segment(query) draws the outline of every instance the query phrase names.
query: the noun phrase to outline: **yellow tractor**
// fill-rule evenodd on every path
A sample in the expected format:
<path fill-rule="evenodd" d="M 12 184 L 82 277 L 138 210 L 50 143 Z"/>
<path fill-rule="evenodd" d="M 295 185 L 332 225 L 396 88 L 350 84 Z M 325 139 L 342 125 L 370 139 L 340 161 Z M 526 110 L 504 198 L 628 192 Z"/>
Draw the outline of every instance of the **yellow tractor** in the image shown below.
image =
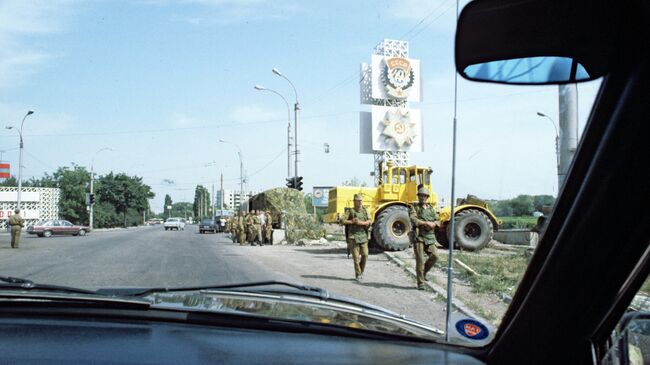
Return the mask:
<path fill-rule="evenodd" d="M 373 187 L 338 186 L 329 191 L 328 212 L 323 218 L 326 223 L 338 223 L 353 206 L 353 197 L 355 193 L 361 193 L 363 197 L 363 206 L 367 209 L 373 223 L 371 237 L 377 245 L 386 250 L 404 250 L 410 246 L 409 234 L 412 229 L 408 207 L 417 202 L 417 191 L 419 186 L 425 186 L 431 193 L 429 203 L 435 207 L 440 219 L 441 227 L 436 231 L 437 241 L 448 248 L 450 234 L 449 229 L 451 214 L 450 207 L 438 208 L 437 196 L 431 188 L 431 168 L 414 166 L 394 166 L 389 162 L 381 171 L 380 185 Z M 455 246 L 467 250 L 475 251 L 483 248 L 489 243 L 500 222 L 489 209 L 486 203 L 470 195 L 465 199 L 459 199 L 455 209 L 456 220 L 455 227 Z"/>

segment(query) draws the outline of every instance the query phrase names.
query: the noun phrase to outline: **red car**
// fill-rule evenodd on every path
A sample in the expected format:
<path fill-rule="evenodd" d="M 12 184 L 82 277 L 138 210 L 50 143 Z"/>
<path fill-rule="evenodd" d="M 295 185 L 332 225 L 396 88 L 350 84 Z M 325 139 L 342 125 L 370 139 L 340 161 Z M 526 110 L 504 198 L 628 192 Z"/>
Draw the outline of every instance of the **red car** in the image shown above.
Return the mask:
<path fill-rule="evenodd" d="M 35 234 L 41 237 L 49 237 L 53 235 L 64 235 L 83 236 L 91 230 L 88 226 L 74 225 L 66 220 L 49 220 L 39 222 L 32 225 L 27 228 L 27 233 L 31 234 Z"/>

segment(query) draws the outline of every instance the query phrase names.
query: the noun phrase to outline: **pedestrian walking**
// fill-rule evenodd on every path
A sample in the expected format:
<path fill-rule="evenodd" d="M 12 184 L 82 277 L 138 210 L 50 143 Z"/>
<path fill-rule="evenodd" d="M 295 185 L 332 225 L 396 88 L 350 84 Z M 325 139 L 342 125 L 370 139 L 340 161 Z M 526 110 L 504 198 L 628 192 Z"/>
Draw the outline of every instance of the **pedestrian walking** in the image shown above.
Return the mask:
<path fill-rule="evenodd" d="M 13 215 L 8 219 L 8 223 L 11 227 L 11 247 L 16 249 L 19 248 L 20 238 L 21 232 L 24 225 L 24 219 L 20 215 L 20 209 L 16 208 Z"/>
<path fill-rule="evenodd" d="M 259 238 L 260 242 L 260 246 L 264 245 L 264 241 L 265 234 L 264 236 L 264 231 L 266 228 L 266 215 L 265 215 L 263 210 L 258 210 L 257 213 L 257 217 L 260 222 L 259 227 L 259 229 L 257 233 L 257 237 Z"/>
<path fill-rule="evenodd" d="M 411 233 L 411 240 L 414 250 L 416 262 L 416 268 L 417 286 L 418 290 L 424 290 L 424 282 L 427 281 L 426 276 L 438 259 L 436 246 L 435 229 L 439 224 L 437 215 L 432 205 L 427 202 L 430 195 L 428 190 L 424 187 L 420 187 L 417 194 L 418 198 L 418 203 L 409 208 L 409 215 L 413 229 Z"/>
<path fill-rule="evenodd" d="M 246 242 L 246 218 L 243 213 L 239 210 L 238 215 L 236 228 L 237 234 L 237 241 L 241 244 L 239 245 L 244 245 Z"/>
<path fill-rule="evenodd" d="M 273 228 L 272 223 L 273 225 L 272 217 L 270 213 L 271 212 L 267 210 L 265 213 L 265 227 L 264 231 L 265 239 L 266 243 L 271 244 L 272 244 L 272 238 Z"/>
<path fill-rule="evenodd" d="M 367 210 L 362 205 L 363 199 L 361 194 L 354 194 L 354 209 L 350 210 L 346 220 L 342 223 L 348 227 L 348 244 L 352 252 L 355 274 L 355 280 L 360 283 L 363 279 L 363 275 L 368 257 L 368 231 L 371 224 Z"/>

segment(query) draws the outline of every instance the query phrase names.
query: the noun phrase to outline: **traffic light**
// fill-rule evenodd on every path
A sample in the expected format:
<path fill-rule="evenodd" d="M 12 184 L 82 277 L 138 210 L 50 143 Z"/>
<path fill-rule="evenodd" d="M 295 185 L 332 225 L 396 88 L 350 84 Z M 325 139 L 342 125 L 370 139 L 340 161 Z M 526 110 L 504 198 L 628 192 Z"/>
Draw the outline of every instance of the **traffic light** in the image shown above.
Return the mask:
<path fill-rule="evenodd" d="M 294 184 L 294 188 L 300 191 L 302 191 L 302 187 L 303 183 L 302 181 L 303 177 L 301 176 L 299 176 L 295 178 Z"/>
<path fill-rule="evenodd" d="M 95 194 L 90 194 L 89 197 L 89 201 L 90 205 L 94 204 L 95 198 Z"/>
<path fill-rule="evenodd" d="M 295 182 L 294 177 L 293 177 L 285 179 L 287 180 L 286 186 L 289 188 L 295 188 Z"/>

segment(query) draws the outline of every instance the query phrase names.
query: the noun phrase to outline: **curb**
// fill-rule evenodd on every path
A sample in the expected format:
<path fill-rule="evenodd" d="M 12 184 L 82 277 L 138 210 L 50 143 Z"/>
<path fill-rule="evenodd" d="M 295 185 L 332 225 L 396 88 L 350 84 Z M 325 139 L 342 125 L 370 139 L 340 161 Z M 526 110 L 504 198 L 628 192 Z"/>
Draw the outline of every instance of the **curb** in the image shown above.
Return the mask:
<path fill-rule="evenodd" d="M 475 319 L 484 323 L 492 323 L 476 313 L 470 309 L 459 300 L 455 298 L 452 298 L 452 307 L 456 309 L 460 312 L 467 316 Z M 414 278 L 418 277 L 417 276 L 415 270 L 404 263 L 401 258 L 398 258 L 394 253 L 383 251 L 384 255 L 389 258 L 389 260 L 395 263 L 403 269 L 408 273 Z M 446 290 L 430 281 L 423 283 L 435 292 L 446 300 L 447 296 Z"/>

